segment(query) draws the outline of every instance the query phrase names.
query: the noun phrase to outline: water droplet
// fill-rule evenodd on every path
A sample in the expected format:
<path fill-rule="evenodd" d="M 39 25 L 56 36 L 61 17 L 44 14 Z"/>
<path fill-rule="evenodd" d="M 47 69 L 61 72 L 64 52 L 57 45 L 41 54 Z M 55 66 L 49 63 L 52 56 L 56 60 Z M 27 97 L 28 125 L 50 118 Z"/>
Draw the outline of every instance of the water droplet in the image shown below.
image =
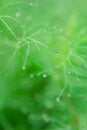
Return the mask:
<path fill-rule="evenodd" d="M 31 7 L 33 4 L 33 3 L 29 3 Z"/>
<path fill-rule="evenodd" d="M 26 67 L 24 66 L 21 68 L 24 70 L 26 70 Z"/>
<path fill-rule="evenodd" d="M 79 77 L 78 79 L 77 77 L 77 81 L 80 81 Z"/>
<path fill-rule="evenodd" d="M 19 44 L 22 42 L 19 40 L 18 43 Z"/>
<path fill-rule="evenodd" d="M 17 12 L 15 16 L 18 17 L 20 17 L 20 12 Z"/>
<path fill-rule="evenodd" d="M 21 25 L 21 28 L 23 28 L 23 25 Z"/>
<path fill-rule="evenodd" d="M 71 74 L 70 70 L 69 72 L 68 70 L 68 74 Z"/>
<path fill-rule="evenodd" d="M 55 26 L 54 25 L 53 30 L 56 30 L 58 28 Z"/>
<path fill-rule="evenodd" d="M 72 94 L 68 93 L 67 97 L 71 97 L 71 95 Z"/>
<path fill-rule="evenodd" d="M 30 78 L 33 78 L 35 76 L 32 74 L 30 74 Z"/>
<path fill-rule="evenodd" d="M 63 28 L 59 28 L 59 31 L 62 32 L 63 30 Z"/>
<path fill-rule="evenodd" d="M 45 74 L 42 75 L 44 79 L 45 78 L 48 76 Z"/>
<path fill-rule="evenodd" d="M 58 96 L 56 99 L 57 102 L 60 102 L 60 98 Z"/>
<path fill-rule="evenodd" d="M 43 113 L 42 116 L 42 117 L 45 122 L 49 122 L 49 119 L 47 114 Z"/>

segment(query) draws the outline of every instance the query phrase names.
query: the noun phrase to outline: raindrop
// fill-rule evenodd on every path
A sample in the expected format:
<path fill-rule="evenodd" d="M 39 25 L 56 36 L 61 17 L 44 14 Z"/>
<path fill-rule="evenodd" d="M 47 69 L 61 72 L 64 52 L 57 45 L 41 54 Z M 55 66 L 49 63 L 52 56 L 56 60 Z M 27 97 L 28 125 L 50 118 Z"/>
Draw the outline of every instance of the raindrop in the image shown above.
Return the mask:
<path fill-rule="evenodd" d="M 54 25 L 53 30 L 56 30 L 58 28 L 55 26 Z"/>
<path fill-rule="evenodd" d="M 42 117 L 45 122 L 49 122 L 49 119 L 47 114 L 43 113 L 42 116 Z"/>
<path fill-rule="evenodd" d="M 68 74 L 71 74 L 70 70 L 69 72 L 68 70 Z"/>
<path fill-rule="evenodd" d="M 20 12 L 17 12 L 15 16 L 18 17 L 20 17 Z"/>
<path fill-rule="evenodd" d="M 30 6 L 34 5 L 32 4 L 34 3 L 30 3 Z"/>
<path fill-rule="evenodd" d="M 23 28 L 23 25 L 21 25 L 21 28 Z"/>
<path fill-rule="evenodd" d="M 22 42 L 19 40 L 18 43 L 19 44 Z"/>
<path fill-rule="evenodd" d="M 71 97 L 71 95 L 72 94 L 68 93 L 67 97 Z"/>
<path fill-rule="evenodd" d="M 30 78 L 33 78 L 35 76 L 32 74 L 30 74 Z"/>
<path fill-rule="evenodd" d="M 42 77 L 45 78 L 48 76 L 45 74 L 43 74 Z"/>
<path fill-rule="evenodd" d="M 78 79 L 77 77 L 77 81 L 80 81 L 79 77 Z"/>
<path fill-rule="evenodd" d="M 21 68 L 24 70 L 26 70 L 26 67 L 24 66 Z"/>
<path fill-rule="evenodd" d="M 62 32 L 63 30 L 63 28 L 59 28 L 59 31 Z"/>
<path fill-rule="evenodd" d="M 60 98 L 58 96 L 56 99 L 57 102 L 60 102 Z"/>

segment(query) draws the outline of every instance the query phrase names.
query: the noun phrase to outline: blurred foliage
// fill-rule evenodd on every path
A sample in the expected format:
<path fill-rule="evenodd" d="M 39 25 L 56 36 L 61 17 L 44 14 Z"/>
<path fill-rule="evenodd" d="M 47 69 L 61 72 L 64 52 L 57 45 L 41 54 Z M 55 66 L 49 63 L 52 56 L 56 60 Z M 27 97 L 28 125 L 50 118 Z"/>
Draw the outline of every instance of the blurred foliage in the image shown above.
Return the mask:
<path fill-rule="evenodd" d="M 87 17 L 87 0 L 42 0 L 0 0 L 0 130 L 87 130 Z"/>

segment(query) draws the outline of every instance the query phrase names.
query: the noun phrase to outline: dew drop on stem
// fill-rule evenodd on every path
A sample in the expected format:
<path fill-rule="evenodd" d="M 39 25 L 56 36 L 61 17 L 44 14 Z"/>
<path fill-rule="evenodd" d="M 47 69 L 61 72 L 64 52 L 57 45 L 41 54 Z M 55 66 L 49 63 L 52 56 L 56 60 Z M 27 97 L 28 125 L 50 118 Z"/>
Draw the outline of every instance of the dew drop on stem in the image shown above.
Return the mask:
<path fill-rule="evenodd" d="M 21 68 L 24 70 L 26 70 L 26 67 L 24 66 Z"/>
<path fill-rule="evenodd" d="M 32 2 L 28 4 L 30 4 L 31 7 L 33 4 Z"/>
<path fill-rule="evenodd" d="M 59 31 L 62 32 L 63 30 L 63 28 L 59 28 Z"/>
<path fill-rule="evenodd" d="M 54 25 L 53 30 L 56 30 L 58 28 L 55 26 Z"/>
<path fill-rule="evenodd" d="M 69 70 L 68 72 L 69 76 L 71 73 Z"/>
<path fill-rule="evenodd" d="M 78 77 L 77 79 L 78 83 L 80 79 Z"/>
<path fill-rule="evenodd" d="M 20 17 L 20 12 L 17 12 L 15 16 L 18 17 Z"/>
<path fill-rule="evenodd" d="M 58 96 L 56 99 L 57 102 L 60 102 L 60 98 Z"/>
<path fill-rule="evenodd" d="M 45 78 L 48 76 L 45 74 L 43 74 L 42 77 Z"/>
<path fill-rule="evenodd" d="M 69 92 L 67 96 L 68 98 L 72 96 L 71 95 Z"/>
<path fill-rule="evenodd" d="M 30 74 L 30 78 L 34 78 L 34 75 L 32 74 Z"/>

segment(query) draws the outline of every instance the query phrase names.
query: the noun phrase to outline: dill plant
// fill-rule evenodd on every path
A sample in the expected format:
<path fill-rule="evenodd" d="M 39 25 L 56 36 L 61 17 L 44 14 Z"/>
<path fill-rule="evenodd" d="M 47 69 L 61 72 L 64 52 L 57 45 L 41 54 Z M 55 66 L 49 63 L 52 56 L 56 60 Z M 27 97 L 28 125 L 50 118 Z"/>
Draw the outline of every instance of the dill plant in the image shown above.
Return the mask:
<path fill-rule="evenodd" d="M 74 2 L 71 0 L 72 6 L 71 5 L 68 0 L 66 3 L 64 2 L 50 0 L 41 1 L 19 0 L 18 1 L 12 0 L 2 0 L 0 3 L 0 130 L 63 130 L 86 130 L 87 126 L 86 122 L 87 120 L 87 104 L 86 106 L 87 98 L 87 55 L 87 40 L 86 35 L 87 31 L 86 27 L 85 10 L 83 9 L 79 11 L 77 9 L 78 1 L 76 2 L 76 6 L 74 7 Z M 75 12 L 74 11 L 70 12 L 69 6 L 74 8 Z M 63 12 L 61 11 L 63 6 Z M 66 4 L 64 6 L 63 2 Z M 85 0 L 82 3 L 86 2 Z M 52 11 L 51 9 L 55 9 Z"/>

